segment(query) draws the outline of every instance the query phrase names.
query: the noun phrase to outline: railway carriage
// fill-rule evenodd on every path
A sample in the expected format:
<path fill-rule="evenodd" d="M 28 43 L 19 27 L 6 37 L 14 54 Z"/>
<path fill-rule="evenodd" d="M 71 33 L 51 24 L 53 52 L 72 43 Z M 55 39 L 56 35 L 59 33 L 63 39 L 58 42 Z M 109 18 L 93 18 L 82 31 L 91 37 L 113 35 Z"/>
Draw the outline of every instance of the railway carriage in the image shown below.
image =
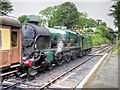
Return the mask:
<path fill-rule="evenodd" d="M 0 72 L 0 77 L 5 78 L 5 77 L 17 72 L 18 67 L 20 66 L 21 60 L 21 24 L 14 18 L 6 16 L 0 16 L 0 70 L 1 74 Z"/>

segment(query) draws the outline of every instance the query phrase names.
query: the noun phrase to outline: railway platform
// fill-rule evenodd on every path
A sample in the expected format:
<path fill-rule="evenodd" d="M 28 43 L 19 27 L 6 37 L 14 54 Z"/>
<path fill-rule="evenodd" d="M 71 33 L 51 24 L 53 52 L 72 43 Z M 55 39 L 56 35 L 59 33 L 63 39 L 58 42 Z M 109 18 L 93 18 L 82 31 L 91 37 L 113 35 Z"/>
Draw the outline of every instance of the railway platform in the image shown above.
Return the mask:
<path fill-rule="evenodd" d="M 85 86 L 83 87 L 86 88 L 105 88 L 118 90 L 117 89 L 119 90 L 119 86 L 120 87 L 118 83 L 119 79 L 118 81 L 119 77 L 118 79 L 119 76 L 118 75 L 119 70 L 118 72 L 119 68 L 118 70 L 118 59 L 119 61 L 118 57 L 120 57 L 120 55 L 115 55 L 117 54 L 110 53 L 107 58 L 103 61 L 102 66 L 101 64 L 98 70 L 97 68 L 97 70 L 94 74 L 89 80 Z"/>

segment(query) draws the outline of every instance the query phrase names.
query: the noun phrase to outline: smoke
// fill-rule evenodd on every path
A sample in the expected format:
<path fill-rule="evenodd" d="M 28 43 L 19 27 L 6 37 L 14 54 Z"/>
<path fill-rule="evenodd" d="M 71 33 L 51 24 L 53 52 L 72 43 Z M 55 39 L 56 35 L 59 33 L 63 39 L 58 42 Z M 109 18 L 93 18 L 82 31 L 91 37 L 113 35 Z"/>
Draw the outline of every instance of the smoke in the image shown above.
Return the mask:
<path fill-rule="evenodd" d="M 57 45 L 57 49 L 56 54 L 61 52 L 63 49 L 63 43 L 62 39 L 60 39 Z"/>

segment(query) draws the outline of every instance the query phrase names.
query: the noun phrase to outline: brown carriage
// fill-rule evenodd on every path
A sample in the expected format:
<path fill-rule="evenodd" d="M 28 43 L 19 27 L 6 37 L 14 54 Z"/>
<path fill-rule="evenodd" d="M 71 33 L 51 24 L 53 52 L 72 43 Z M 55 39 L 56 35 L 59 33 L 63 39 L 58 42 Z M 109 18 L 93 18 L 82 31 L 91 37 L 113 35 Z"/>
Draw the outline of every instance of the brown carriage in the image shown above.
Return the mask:
<path fill-rule="evenodd" d="M 18 20 L 17 20 L 14 18 L 6 16 L 0 16 L 0 77 L 2 77 L 10 75 L 16 72 L 17 72 L 17 68 L 20 66 L 21 58 L 21 25 Z"/>

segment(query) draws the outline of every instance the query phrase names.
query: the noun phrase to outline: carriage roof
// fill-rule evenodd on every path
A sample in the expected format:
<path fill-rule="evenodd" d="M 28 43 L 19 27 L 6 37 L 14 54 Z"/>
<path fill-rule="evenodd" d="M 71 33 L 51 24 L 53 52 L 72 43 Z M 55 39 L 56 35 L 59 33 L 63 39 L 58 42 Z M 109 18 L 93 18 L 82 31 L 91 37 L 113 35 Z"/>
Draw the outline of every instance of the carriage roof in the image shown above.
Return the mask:
<path fill-rule="evenodd" d="M 16 27 L 21 27 L 21 26 L 20 22 L 16 19 L 12 17 L 6 16 L 0 16 L 0 25 L 3 25 Z"/>

